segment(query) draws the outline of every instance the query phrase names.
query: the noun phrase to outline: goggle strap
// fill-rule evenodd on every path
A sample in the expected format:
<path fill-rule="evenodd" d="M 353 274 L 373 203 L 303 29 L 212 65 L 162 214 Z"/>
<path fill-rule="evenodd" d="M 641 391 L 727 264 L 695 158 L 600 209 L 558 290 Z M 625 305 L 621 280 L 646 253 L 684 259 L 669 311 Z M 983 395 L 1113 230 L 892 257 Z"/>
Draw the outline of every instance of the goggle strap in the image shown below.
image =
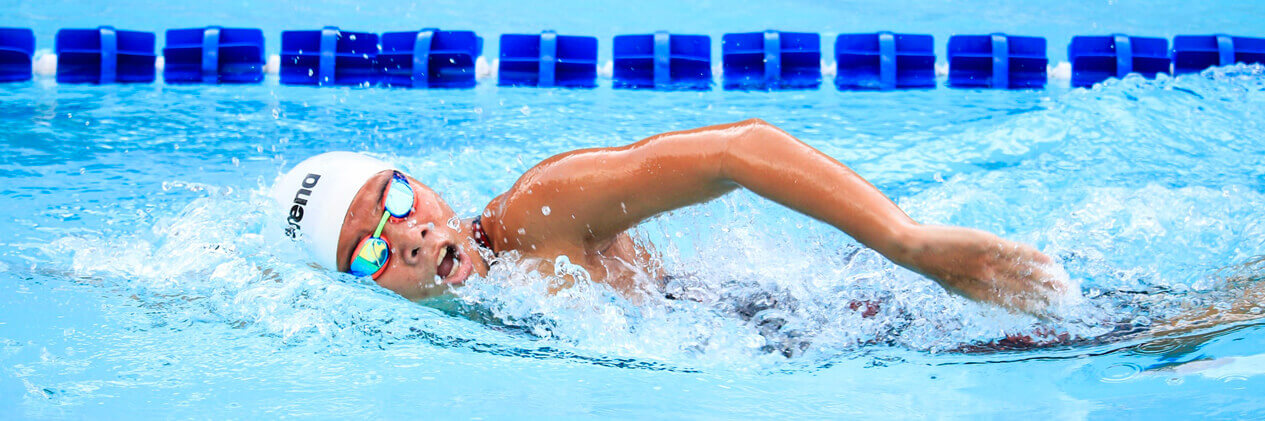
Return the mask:
<path fill-rule="evenodd" d="M 379 224 L 374 232 L 373 237 L 376 238 L 381 236 L 381 233 L 390 217 L 390 213 L 384 210 L 383 215 L 381 219 Z"/>

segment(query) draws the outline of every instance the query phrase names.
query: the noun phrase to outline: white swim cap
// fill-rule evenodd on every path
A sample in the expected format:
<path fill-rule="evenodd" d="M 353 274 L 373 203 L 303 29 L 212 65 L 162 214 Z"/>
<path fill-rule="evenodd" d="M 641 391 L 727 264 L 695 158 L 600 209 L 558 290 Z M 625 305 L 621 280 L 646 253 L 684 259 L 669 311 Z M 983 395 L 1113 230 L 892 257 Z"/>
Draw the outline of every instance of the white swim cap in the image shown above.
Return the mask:
<path fill-rule="evenodd" d="M 304 160 L 279 178 L 273 188 L 273 198 L 280 207 L 286 236 L 302 242 L 319 265 L 335 271 L 338 267 L 337 256 L 338 240 L 345 217 L 356 194 L 371 177 L 382 171 L 396 169 L 391 165 L 378 159 L 352 152 L 328 152 Z"/>

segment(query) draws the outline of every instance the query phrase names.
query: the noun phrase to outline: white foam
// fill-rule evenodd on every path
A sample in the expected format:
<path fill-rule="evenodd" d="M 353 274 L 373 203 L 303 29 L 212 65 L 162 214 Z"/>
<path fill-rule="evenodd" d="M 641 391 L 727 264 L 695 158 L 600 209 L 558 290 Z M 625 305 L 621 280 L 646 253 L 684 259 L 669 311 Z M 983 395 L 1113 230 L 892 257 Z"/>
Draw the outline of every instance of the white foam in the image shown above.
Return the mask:
<path fill-rule="evenodd" d="M 1071 65 L 1067 62 L 1060 62 L 1055 65 L 1048 67 L 1048 74 L 1050 79 L 1055 80 L 1071 80 Z"/>
<path fill-rule="evenodd" d="M 279 73 L 280 63 L 280 56 L 275 54 L 268 56 L 266 64 L 264 68 L 264 72 L 268 74 L 275 74 Z"/>
<path fill-rule="evenodd" d="M 607 61 L 600 66 L 597 70 L 597 76 L 604 78 L 609 78 L 613 77 L 613 61 Z"/>
<path fill-rule="evenodd" d="M 495 66 L 491 66 L 485 56 L 479 56 L 475 62 L 475 73 L 477 79 L 488 79 L 495 76 Z"/>
<path fill-rule="evenodd" d="M 949 73 L 949 67 L 948 63 L 940 62 L 935 63 L 935 73 L 937 77 L 946 77 Z"/>
<path fill-rule="evenodd" d="M 45 76 L 53 76 L 56 74 L 57 66 L 57 56 L 50 51 L 52 50 L 43 49 L 36 51 L 34 60 L 33 71 L 36 75 Z"/>

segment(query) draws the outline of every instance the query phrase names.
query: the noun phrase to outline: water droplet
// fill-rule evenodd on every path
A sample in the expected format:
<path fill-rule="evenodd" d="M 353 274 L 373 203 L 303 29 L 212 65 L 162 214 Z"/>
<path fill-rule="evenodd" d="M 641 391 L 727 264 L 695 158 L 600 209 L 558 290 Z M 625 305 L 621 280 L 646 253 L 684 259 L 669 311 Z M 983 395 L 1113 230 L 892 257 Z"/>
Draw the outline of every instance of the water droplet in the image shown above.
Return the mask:
<path fill-rule="evenodd" d="M 461 231 L 459 218 L 456 216 L 452 216 L 447 222 L 447 226 L 452 229 L 456 230 L 459 232 Z"/>
<path fill-rule="evenodd" d="M 349 36 L 349 40 L 352 41 L 356 41 L 356 35 L 354 34 L 350 34 Z"/>
<path fill-rule="evenodd" d="M 309 69 L 308 71 L 308 75 L 309 77 L 314 75 L 314 71 L 313 69 Z"/>
<path fill-rule="evenodd" d="M 626 204 L 625 203 L 621 201 L 620 203 L 621 209 L 625 215 L 626 214 L 627 214 Z"/>
<path fill-rule="evenodd" d="M 547 206 L 542 206 L 541 211 L 544 216 L 547 216 L 551 214 L 551 209 L 550 207 L 546 205 Z"/>
<path fill-rule="evenodd" d="M 524 228 L 518 228 L 516 232 L 520 235 L 524 235 L 526 232 Z"/>

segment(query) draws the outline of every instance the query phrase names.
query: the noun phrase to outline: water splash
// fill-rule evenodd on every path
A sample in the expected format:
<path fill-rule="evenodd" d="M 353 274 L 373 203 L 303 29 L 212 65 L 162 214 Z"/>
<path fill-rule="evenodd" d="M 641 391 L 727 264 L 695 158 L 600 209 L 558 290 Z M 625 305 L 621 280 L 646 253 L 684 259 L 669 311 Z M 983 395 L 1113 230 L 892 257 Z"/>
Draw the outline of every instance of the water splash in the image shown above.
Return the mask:
<path fill-rule="evenodd" d="M 1192 76 L 1149 81 L 1134 77 L 1068 93 L 1051 103 L 998 120 L 967 123 L 935 143 L 908 133 L 856 153 L 825 146 L 837 154 L 872 154 L 883 158 L 857 163 L 858 171 L 879 180 L 917 220 L 977 227 L 1033 244 L 1054 257 L 1084 289 L 1086 301 L 1067 305 L 1057 321 L 1042 321 L 953 297 L 928 280 L 895 265 L 830 228 L 744 192 L 659 217 L 634 230 L 637 240 L 658 251 L 671 278 L 662 285 L 667 294 L 633 302 L 603 285 L 579 281 L 586 276 L 560 260 L 549 277 L 528 269 L 545 263 L 507 253 L 487 277 L 473 279 L 451 300 L 428 307 L 411 304 L 369 283 L 306 266 L 301 252 L 270 229 L 268 201 L 263 193 L 199 183 L 171 182 L 162 187 L 198 197 L 185 207 L 153 217 L 153 229 L 117 229 L 65 235 L 44 247 L 43 270 L 64 272 L 68 280 L 132 299 L 137 307 L 162 309 L 146 316 L 173 325 L 211 324 L 251 332 L 253 346 L 305 347 L 347 353 L 420 346 L 459 347 L 534 357 L 572 358 L 599 363 L 636 361 L 646 367 L 718 367 L 762 370 L 796 364 L 816 365 L 889 347 L 937 353 L 1031 344 L 1076 344 L 1174 317 L 1191 308 L 1232 305 L 1231 279 L 1259 279 L 1259 267 L 1228 276 L 1221 272 L 1265 256 L 1265 175 L 1257 165 L 1263 146 L 1243 133 L 1258 133 L 1264 93 L 1261 66 L 1235 66 Z M 445 193 L 456 209 L 475 213 L 493 192 L 452 176 L 461 166 L 426 156 L 394 159 Z M 517 167 L 484 168 L 488 179 L 509 182 Z M 492 147 L 448 152 L 490 156 L 519 149 Z M 137 217 L 132 226 L 146 226 L 150 217 Z"/>

